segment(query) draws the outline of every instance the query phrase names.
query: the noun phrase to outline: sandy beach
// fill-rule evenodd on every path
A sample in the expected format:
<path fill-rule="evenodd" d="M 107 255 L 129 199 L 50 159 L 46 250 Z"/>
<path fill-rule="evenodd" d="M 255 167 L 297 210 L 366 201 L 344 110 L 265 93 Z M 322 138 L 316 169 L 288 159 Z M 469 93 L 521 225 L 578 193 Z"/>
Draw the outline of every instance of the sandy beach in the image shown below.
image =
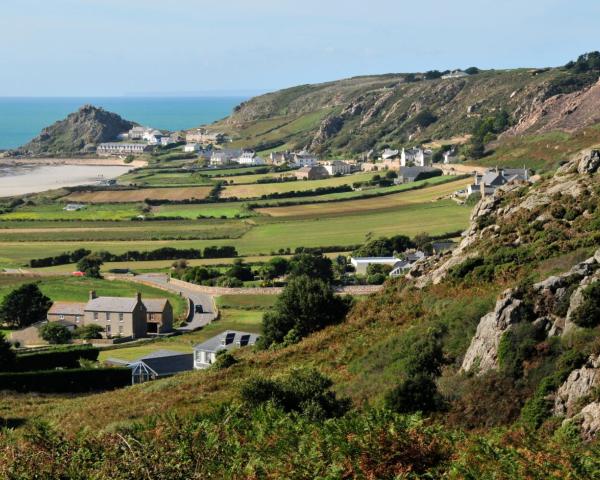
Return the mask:
<path fill-rule="evenodd" d="M 19 166 L 24 165 L 28 166 L 47 165 L 72 165 L 95 166 L 122 166 L 130 168 L 139 168 L 147 165 L 147 161 L 138 159 L 133 160 L 131 163 L 125 163 L 123 159 L 114 157 L 78 158 L 39 158 L 27 157 L 17 158 L 0 156 L 0 167 L 7 166 Z"/>
<path fill-rule="evenodd" d="M 130 164 L 126 166 L 120 165 L 97 165 L 88 163 L 84 164 L 58 164 L 35 165 L 27 164 L 0 165 L 0 197 L 5 197 L 21 195 L 29 193 L 36 193 L 70 186 L 89 185 L 104 180 L 116 178 L 128 172 L 133 168 Z"/>

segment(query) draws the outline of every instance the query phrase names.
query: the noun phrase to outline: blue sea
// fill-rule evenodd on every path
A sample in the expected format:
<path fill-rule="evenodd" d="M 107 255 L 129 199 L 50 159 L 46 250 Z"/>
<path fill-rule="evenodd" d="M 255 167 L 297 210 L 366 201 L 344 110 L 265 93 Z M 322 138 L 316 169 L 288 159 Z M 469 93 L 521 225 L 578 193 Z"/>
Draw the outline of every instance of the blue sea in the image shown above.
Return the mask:
<path fill-rule="evenodd" d="M 39 134 L 42 129 L 63 118 L 83 105 L 88 103 L 118 114 L 125 119 L 147 126 L 168 130 L 177 130 L 191 128 L 204 124 L 208 124 L 228 116 L 236 105 L 245 100 L 245 97 L 152 97 L 76 98 L 0 98 L 0 150 L 14 148 L 24 144 Z"/>

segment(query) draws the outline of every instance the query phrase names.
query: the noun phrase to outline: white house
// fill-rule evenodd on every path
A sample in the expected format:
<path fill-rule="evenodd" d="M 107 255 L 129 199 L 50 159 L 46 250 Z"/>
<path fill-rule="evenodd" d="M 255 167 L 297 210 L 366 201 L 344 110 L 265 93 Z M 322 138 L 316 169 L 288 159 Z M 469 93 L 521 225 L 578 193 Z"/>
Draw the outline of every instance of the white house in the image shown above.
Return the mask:
<path fill-rule="evenodd" d="M 238 164 L 243 165 L 248 165 L 252 166 L 257 165 L 264 165 L 265 161 L 260 157 L 257 156 L 254 152 L 250 151 L 245 151 L 236 160 Z"/>
<path fill-rule="evenodd" d="M 469 76 L 470 75 L 465 72 L 460 70 L 455 70 L 451 72 L 441 76 L 442 79 L 448 79 L 461 78 Z"/>
<path fill-rule="evenodd" d="M 414 147 L 415 148 L 402 149 L 401 158 L 401 163 L 400 161 L 402 167 L 410 166 L 414 166 L 425 167 L 431 165 L 432 157 L 432 151 L 428 149 L 426 150 L 420 148 Z"/>
<path fill-rule="evenodd" d="M 473 183 L 467 187 L 467 192 L 468 196 L 476 193 L 480 193 L 482 197 L 493 194 L 496 189 L 508 183 L 515 181 L 529 181 L 529 172 L 527 168 L 519 169 L 500 169 L 496 168 L 487 170 L 484 174 L 475 173 Z"/>
<path fill-rule="evenodd" d="M 293 164 L 297 167 L 312 167 L 317 165 L 318 161 L 317 157 L 310 153 L 305 150 L 301 151 L 293 154 L 293 158 L 292 160 Z"/>
<path fill-rule="evenodd" d="M 240 154 L 240 150 L 213 150 L 211 155 L 210 162 L 211 166 L 219 166 L 230 165 L 235 159 L 239 158 Z"/>
<path fill-rule="evenodd" d="M 68 204 L 62 209 L 65 211 L 77 211 L 82 209 L 85 208 L 86 205 L 82 204 Z"/>
<path fill-rule="evenodd" d="M 450 150 L 446 151 L 443 154 L 443 163 L 446 164 L 456 163 L 457 159 L 455 148 Z"/>
<path fill-rule="evenodd" d="M 151 130 L 146 127 L 140 126 L 134 126 L 128 133 L 128 138 L 131 140 L 142 140 L 145 133 L 149 130 Z"/>
<path fill-rule="evenodd" d="M 98 145 L 96 150 L 99 155 L 134 155 L 143 153 L 149 149 L 148 145 L 140 143 L 127 143 L 115 142 L 113 143 L 102 143 Z"/>
<path fill-rule="evenodd" d="M 161 140 L 164 135 L 161 131 L 154 129 L 153 130 L 149 129 L 144 132 L 142 139 L 148 142 L 148 144 L 152 145 L 156 145 L 161 143 Z"/>
<path fill-rule="evenodd" d="M 362 275 L 366 275 L 367 271 L 369 265 L 374 264 L 390 265 L 393 269 L 401 260 L 395 257 L 351 257 L 351 263 L 354 267 L 357 274 Z"/>
<path fill-rule="evenodd" d="M 172 144 L 177 143 L 177 140 L 171 136 L 164 136 L 160 138 L 160 144 L 163 146 L 167 146 Z"/>
<path fill-rule="evenodd" d="M 183 151 L 186 153 L 195 153 L 200 151 L 200 146 L 196 143 L 189 143 L 184 146 Z"/>
<path fill-rule="evenodd" d="M 381 159 L 385 161 L 386 160 L 395 158 L 399 156 L 399 150 L 386 148 L 382 153 L 381 155 Z"/>
<path fill-rule="evenodd" d="M 260 336 L 251 333 L 236 331 L 226 331 L 194 347 L 194 369 L 204 369 L 210 367 L 216 360 L 218 352 L 225 350 L 231 350 L 237 348 L 254 345 Z"/>
<path fill-rule="evenodd" d="M 327 161 L 320 163 L 327 171 L 330 176 L 337 175 L 344 175 L 352 173 L 352 166 L 345 162 L 338 160 L 334 160 L 332 161 Z"/>

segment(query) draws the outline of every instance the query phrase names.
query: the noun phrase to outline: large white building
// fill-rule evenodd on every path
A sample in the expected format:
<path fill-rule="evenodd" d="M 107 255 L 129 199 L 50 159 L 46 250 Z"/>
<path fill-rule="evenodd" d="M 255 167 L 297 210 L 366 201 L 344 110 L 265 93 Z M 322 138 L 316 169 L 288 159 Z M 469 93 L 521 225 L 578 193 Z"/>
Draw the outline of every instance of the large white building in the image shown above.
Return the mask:
<path fill-rule="evenodd" d="M 345 162 L 338 160 L 334 160 L 330 161 L 326 161 L 321 163 L 321 164 L 327 171 L 330 176 L 339 175 L 343 175 L 351 173 L 352 169 L 351 165 Z"/>
<path fill-rule="evenodd" d="M 148 145 L 141 143 L 128 143 L 114 142 L 112 143 L 102 143 L 98 145 L 96 150 L 97 154 L 102 155 L 137 155 L 141 154 L 145 152 L 149 149 Z"/>
<path fill-rule="evenodd" d="M 210 162 L 211 166 L 220 166 L 229 165 L 239 157 L 241 153 L 239 150 L 224 150 L 213 150 L 211 155 Z"/>
<path fill-rule="evenodd" d="M 247 166 L 264 165 L 265 161 L 260 157 L 258 157 L 255 153 L 250 151 L 246 151 L 241 154 L 236 160 L 238 164 Z"/>
<path fill-rule="evenodd" d="M 315 166 L 319 163 L 317 157 L 310 153 L 305 150 L 301 151 L 293 154 L 292 163 L 297 167 L 310 167 Z"/>
<path fill-rule="evenodd" d="M 423 167 L 430 166 L 432 161 L 432 151 L 414 147 L 415 148 L 402 149 L 401 158 L 401 163 L 400 161 L 402 167 L 410 166 L 414 166 Z"/>
<path fill-rule="evenodd" d="M 187 143 L 183 148 L 184 152 L 187 153 L 195 153 L 200 151 L 200 146 L 196 143 Z"/>

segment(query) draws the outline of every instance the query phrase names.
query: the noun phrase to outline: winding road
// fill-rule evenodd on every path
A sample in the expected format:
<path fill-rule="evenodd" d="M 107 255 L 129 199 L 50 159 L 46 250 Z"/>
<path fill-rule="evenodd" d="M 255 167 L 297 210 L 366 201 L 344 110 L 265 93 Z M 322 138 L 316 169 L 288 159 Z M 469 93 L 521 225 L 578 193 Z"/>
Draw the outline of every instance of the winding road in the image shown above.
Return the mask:
<path fill-rule="evenodd" d="M 193 318 L 183 326 L 176 330 L 183 332 L 189 332 L 197 330 L 211 323 L 216 317 L 216 313 L 214 310 L 214 303 L 211 295 L 200 293 L 184 287 L 170 285 L 168 276 L 163 274 L 146 274 L 136 276 L 136 279 L 149 284 L 153 284 L 160 288 L 167 289 L 179 294 L 189 299 L 191 303 L 191 308 L 194 313 Z M 201 305 L 203 313 L 196 313 L 196 306 Z"/>

